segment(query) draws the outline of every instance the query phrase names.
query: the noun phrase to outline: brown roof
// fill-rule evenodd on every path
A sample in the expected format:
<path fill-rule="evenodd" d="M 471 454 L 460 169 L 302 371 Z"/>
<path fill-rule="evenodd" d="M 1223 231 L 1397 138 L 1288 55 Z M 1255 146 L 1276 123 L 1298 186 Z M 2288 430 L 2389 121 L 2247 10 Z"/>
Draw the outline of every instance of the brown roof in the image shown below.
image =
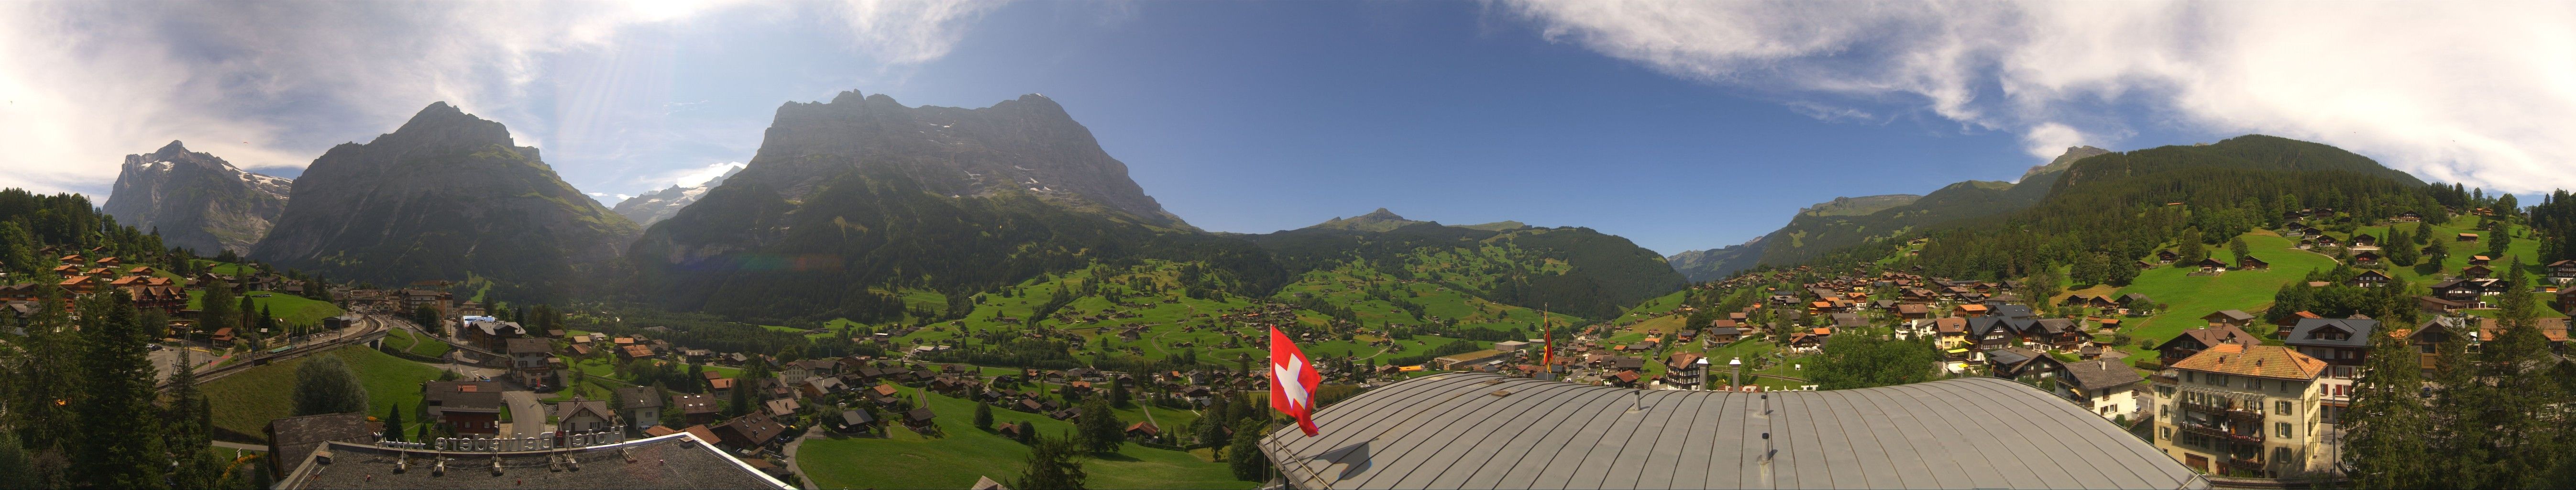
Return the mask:
<path fill-rule="evenodd" d="M 2325 362 L 2282 346 L 2219 344 L 2183 360 L 2175 362 L 2171 367 L 2177 369 L 2226 374 L 2282 379 L 2312 380 L 2325 368 Z"/>
<path fill-rule="evenodd" d="M 374 436 L 367 427 L 367 416 L 357 413 L 340 413 L 273 419 L 265 429 L 271 441 L 269 447 L 275 456 L 273 462 L 280 468 L 294 468 L 323 443 L 331 441 L 371 442 Z"/>
<path fill-rule="evenodd" d="M 716 413 L 723 409 L 715 402 L 715 397 L 704 394 L 682 394 L 673 396 L 673 402 L 666 407 L 678 409 L 682 414 L 688 415 Z M 706 440 L 711 442 L 715 441 L 711 435 Z"/>

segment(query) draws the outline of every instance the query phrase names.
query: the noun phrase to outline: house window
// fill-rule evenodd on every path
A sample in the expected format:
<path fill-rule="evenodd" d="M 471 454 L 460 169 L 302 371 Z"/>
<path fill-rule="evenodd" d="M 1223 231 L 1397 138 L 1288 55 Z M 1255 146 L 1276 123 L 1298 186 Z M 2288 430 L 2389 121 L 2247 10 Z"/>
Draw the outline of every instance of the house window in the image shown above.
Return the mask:
<path fill-rule="evenodd" d="M 2172 427 L 2159 428 L 2159 439 L 2164 440 L 2168 440 L 2172 439 Z"/>
<path fill-rule="evenodd" d="M 2292 437 L 2291 425 L 2285 422 L 2275 423 L 2275 437 L 2286 438 Z"/>
<path fill-rule="evenodd" d="M 2289 401 L 2276 401 L 2275 411 L 2275 415 L 2290 415 L 2291 405 Z"/>
<path fill-rule="evenodd" d="M 2214 373 L 2208 377 L 2211 385 L 2222 387 L 2228 386 L 2228 376 Z"/>
<path fill-rule="evenodd" d="M 2276 463 L 2289 461 L 2291 457 L 2290 449 L 2287 447 L 2276 447 L 2273 455 L 2272 462 Z"/>

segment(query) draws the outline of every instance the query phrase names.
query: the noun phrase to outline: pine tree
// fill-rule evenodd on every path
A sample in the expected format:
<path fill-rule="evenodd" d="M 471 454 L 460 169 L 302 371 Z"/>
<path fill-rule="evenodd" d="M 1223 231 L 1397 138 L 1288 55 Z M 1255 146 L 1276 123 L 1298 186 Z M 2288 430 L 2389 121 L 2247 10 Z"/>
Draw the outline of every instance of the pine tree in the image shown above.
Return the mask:
<path fill-rule="evenodd" d="M 994 420 L 992 408 L 989 404 L 981 403 L 977 403 L 973 418 L 974 426 L 980 429 L 991 430 Z"/>
<path fill-rule="evenodd" d="M 197 386 L 197 379 L 191 351 L 181 347 L 178 353 L 178 367 L 169 377 L 168 382 L 171 387 L 167 409 L 169 415 L 165 432 L 165 447 L 176 449 L 208 447 L 211 441 L 211 426 L 210 403 Z"/>
<path fill-rule="evenodd" d="M 1050 436 L 1036 435 L 1028 443 L 1031 450 L 1027 465 L 1020 476 L 1012 480 L 1010 487 L 1025 489 L 1084 489 L 1086 476 L 1080 462 L 1082 450 L 1071 435 Z"/>
<path fill-rule="evenodd" d="M 70 405 L 80 424 L 80 435 L 69 443 L 74 447 L 71 474 L 78 485 L 100 488 L 155 488 L 163 486 L 162 471 L 168 460 L 160 428 L 161 417 L 154 403 L 157 397 L 155 369 L 148 358 L 144 331 L 130 297 L 121 292 L 87 296 L 80 301 L 82 331 L 89 348 L 80 361 L 84 396 L 75 398 Z"/>
<path fill-rule="evenodd" d="M 401 414 L 403 408 L 399 403 L 388 410 L 387 416 L 383 420 L 386 435 L 390 440 L 400 441 L 403 437 L 402 429 L 406 423 Z"/>
<path fill-rule="evenodd" d="M 1113 377 L 1109 385 L 1108 401 L 1110 405 L 1114 407 L 1127 407 L 1131 406 L 1126 384 L 1124 377 Z"/>
<path fill-rule="evenodd" d="M 2424 435 L 2431 433 L 2432 421 L 2417 392 L 2424 386 L 2416 349 L 2405 337 L 2374 336 L 2363 377 L 2356 381 L 2351 406 L 2341 420 L 2347 433 L 2342 461 L 2353 469 L 2350 475 L 2357 488 L 2430 488 L 2441 482 L 2429 466 L 2432 455 Z"/>

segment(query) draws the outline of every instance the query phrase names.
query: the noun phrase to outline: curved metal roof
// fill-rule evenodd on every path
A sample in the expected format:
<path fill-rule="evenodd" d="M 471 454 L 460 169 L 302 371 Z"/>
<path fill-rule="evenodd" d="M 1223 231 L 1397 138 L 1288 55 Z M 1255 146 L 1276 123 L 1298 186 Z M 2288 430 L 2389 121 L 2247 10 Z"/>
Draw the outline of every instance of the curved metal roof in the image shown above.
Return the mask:
<path fill-rule="evenodd" d="M 1857 390 L 1754 393 L 1629 389 L 1535 380 L 1480 373 L 1447 373 L 1382 386 L 1323 409 L 1316 418 L 1324 433 L 1311 438 L 1292 428 L 1275 431 L 1261 442 L 1291 487 L 1310 488 L 2209 488 L 2209 482 L 2135 437 L 2061 399 L 2008 380 L 1980 377 Z"/>

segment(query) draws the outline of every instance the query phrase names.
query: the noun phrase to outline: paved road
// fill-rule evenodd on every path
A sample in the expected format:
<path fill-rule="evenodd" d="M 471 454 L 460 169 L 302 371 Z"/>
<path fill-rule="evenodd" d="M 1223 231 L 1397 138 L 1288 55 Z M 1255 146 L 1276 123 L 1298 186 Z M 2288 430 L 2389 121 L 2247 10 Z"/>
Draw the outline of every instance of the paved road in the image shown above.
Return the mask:
<path fill-rule="evenodd" d="M 821 488 L 814 484 L 801 468 L 796 460 L 797 455 L 802 443 L 809 439 L 824 438 L 823 427 L 819 424 L 809 428 L 804 435 L 786 444 L 782 451 L 786 465 L 798 480 L 798 488 L 810 489 Z"/>
<path fill-rule="evenodd" d="M 509 406 L 512 413 L 513 421 L 510 425 L 512 437 L 533 437 L 552 430 L 546 422 L 547 415 L 544 404 L 540 403 L 535 393 L 531 391 L 515 390 L 503 392 L 504 403 Z"/>

